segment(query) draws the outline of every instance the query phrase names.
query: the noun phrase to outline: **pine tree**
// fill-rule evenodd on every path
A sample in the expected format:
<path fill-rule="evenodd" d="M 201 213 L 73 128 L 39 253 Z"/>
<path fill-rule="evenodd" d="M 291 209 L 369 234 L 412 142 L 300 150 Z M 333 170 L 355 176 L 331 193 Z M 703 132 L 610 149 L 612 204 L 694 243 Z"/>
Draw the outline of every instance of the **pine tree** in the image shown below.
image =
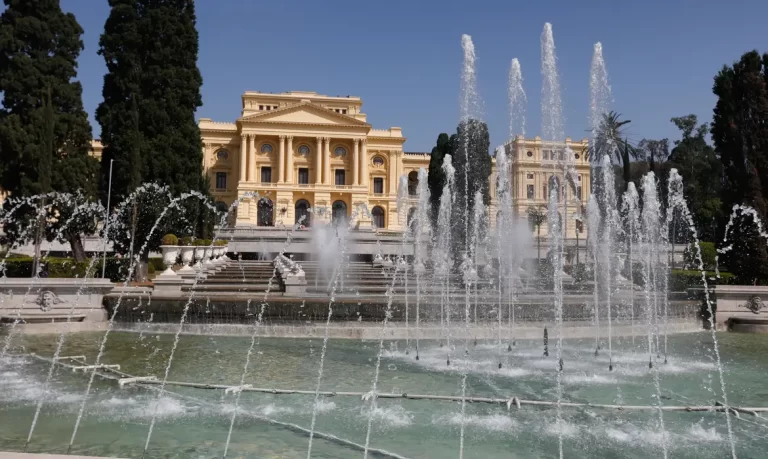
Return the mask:
<path fill-rule="evenodd" d="M 58 0 L 4 0 L 6 8 L 0 17 L 0 93 L 4 94 L 0 113 L 0 187 L 16 198 L 30 196 L 50 191 L 73 192 L 80 190 L 86 200 L 97 191 L 96 174 L 98 162 L 89 156 L 91 129 L 82 105 L 82 87 L 75 79 L 77 75 L 77 59 L 83 47 L 81 36 L 83 31 L 73 15 L 62 11 Z M 33 220 L 36 209 L 28 208 L 19 210 L 17 220 L 4 228 L 8 236 L 20 243 L 29 240 L 20 229 Z M 69 242 L 77 259 L 84 258 L 80 234 L 92 230 L 91 225 L 70 224 L 60 238 Z M 74 207 L 72 202 L 52 202 L 47 211 L 59 216 L 58 223 L 63 225 Z M 49 239 L 55 232 L 56 224 L 48 228 Z"/>
<path fill-rule="evenodd" d="M 100 40 L 100 53 L 106 61 L 108 72 L 104 78 L 103 99 L 97 110 L 97 119 L 102 128 L 102 140 L 105 145 L 102 164 L 102 183 L 107 184 L 110 160 L 114 160 L 112 187 L 112 202 L 119 205 L 140 183 L 154 182 L 169 188 L 174 195 L 195 190 L 207 194 L 202 169 L 202 147 L 199 129 L 195 119 L 195 110 L 203 104 L 200 92 L 202 78 L 197 67 L 198 41 L 194 4 L 193 0 L 110 0 L 111 11 Z M 126 226 L 135 227 L 135 245 L 141 245 L 148 236 L 152 224 L 158 215 L 158 206 L 138 206 Z M 148 245 L 149 250 L 157 249 L 164 231 L 184 231 L 188 224 L 174 227 L 172 222 L 168 226 L 155 231 Z M 197 221 L 202 213 L 197 202 L 185 204 L 187 220 Z M 119 246 L 126 247 L 130 245 L 127 240 L 118 241 Z M 149 251 L 144 251 L 141 256 L 146 259 Z M 103 190 L 102 199 L 106 198 L 107 190 Z"/>
<path fill-rule="evenodd" d="M 445 175 L 442 168 L 445 155 L 450 154 L 452 150 L 452 145 L 455 141 L 456 135 L 449 137 L 447 133 L 440 133 L 437 139 L 436 146 L 431 150 L 428 172 L 428 187 L 430 191 L 430 198 L 432 225 L 436 228 L 439 211 L 440 200 L 445 182 Z"/>
<path fill-rule="evenodd" d="M 456 170 L 456 199 L 457 207 L 454 213 L 453 238 L 456 261 L 462 259 L 468 237 L 465 230 L 471 228 L 471 219 L 476 205 L 490 205 L 490 180 L 492 160 L 489 152 L 490 142 L 488 129 L 486 123 L 473 119 L 459 124 L 454 142 L 452 142 L 452 152 L 453 164 Z M 482 203 L 474 203 L 475 193 L 480 190 L 484 199 Z"/>

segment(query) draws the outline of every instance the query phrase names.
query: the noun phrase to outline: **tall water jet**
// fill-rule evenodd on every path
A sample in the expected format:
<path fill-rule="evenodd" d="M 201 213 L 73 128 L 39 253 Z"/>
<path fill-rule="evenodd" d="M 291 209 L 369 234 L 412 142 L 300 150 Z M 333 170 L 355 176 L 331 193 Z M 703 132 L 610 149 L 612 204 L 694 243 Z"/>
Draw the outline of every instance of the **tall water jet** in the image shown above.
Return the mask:
<path fill-rule="evenodd" d="M 598 197 L 604 217 L 603 228 L 601 240 L 601 261 L 602 275 L 600 276 L 601 282 L 604 287 L 604 297 L 606 302 L 607 316 L 607 335 L 609 359 L 609 369 L 612 369 L 612 317 L 613 283 L 615 265 L 613 261 L 616 235 L 620 229 L 620 223 L 616 209 L 617 203 L 613 170 L 610 155 L 604 155 L 600 164 L 602 186 Z M 596 272 L 596 280 L 599 278 Z"/>
<path fill-rule="evenodd" d="M 512 274 L 512 258 L 513 254 L 510 244 L 505 243 L 505 235 L 509 234 L 513 220 L 512 212 L 511 175 L 509 160 L 504 146 L 496 148 L 497 188 L 498 213 L 496 223 L 496 232 L 497 254 L 499 261 L 497 273 L 497 288 L 498 292 L 497 307 L 498 333 L 497 345 L 499 349 L 499 368 L 503 367 L 501 360 L 503 317 L 503 301 L 504 279 L 511 279 Z M 509 331 L 514 334 L 514 329 Z"/>
<path fill-rule="evenodd" d="M 653 173 L 649 172 L 642 179 L 643 205 L 642 213 L 643 259 L 643 271 L 645 299 L 645 318 L 647 329 L 647 336 L 649 360 L 649 368 L 653 374 L 660 429 L 662 436 L 661 444 L 664 458 L 668 457 L 667 446 L 667 437 L 664 425 L 664 420 L 662 408 L 661 390 L 658 367 L 653 365 L 653 325 L 655 310 L 651 296 L 657 297 L 659 293 L 654 290 L 651 284 L 656 274 L 657 264 L 657 255 L 661 236 L 660 232 L 661 208 L 658 197 L 656 179 Z"/>
<path fill-rule="evenodd" d="M 601 224 L 601 218 L 599 206 L 595 193 L 591 193 L 587 203 L 587 226 L 589 233 L 589 248 L 592 255 L 593 267 L 593 298 L 594 312 L 595 334 L 595 356 L 598 355 L 600 348 L 600 326 L 598 269 L 600 257 L 598 236 Z"/>
<path fill-rule="evenodd" d="M 401 247 L 401 254 L 400 261 L 402 265 L 400 267 L 403 272 L 403 280 L 405 307 L 406 350 L 406 356 L 410 351 L 409 309 L 408 286 L 408 276 L 409 266 L 404 254 L 405 250 L 406 241 L 410 233 L 410 229 L 407 225 L 407 219 L 409 192 L 408 178 L 405 173 L 400 176 L 397 193 L 396 204 L 399 224 L 405 227 L 403 231 L 403 237 Z"/>
<path fill-rule="evenodd" d="M 417 203 L 415 219 L 412 223 L 412 234 L 414 241 L 414 260 L 413 269 L 416 279 L 416 360 L 419 360 L 420 320 L 421 290 L 421 276 L 425 274 L 426 270 L 424 262 L 424 248 L 422 245 L 425 237 L 430 237 L 431 233 L 430 204 L 430 191 L 428 185 L 428 178 L 426 169 L 422 167 L 418 172 L 417 199 Z"/>
<path fill-rule="evenodd" d="M 608 76 L 603 56 L 602 45 L 599 41 L 594 46 L 590 72 L 590 102 L 589 125 L 594 138 L 604 114 L 609 112 L 612 100 L 611 89 L 609 83 Z"/>
<path fill-rule="evenodd" d="M 713 344 L 713 349 L 721 387 L 729 441 L 732 458 L 736 459 L 735 439 L 731 423 L 730 411 L 723 368 L 714 320 L 713 304 L 711 300 L 708 282 L 701 252 L 701 247 L 694 221 L 683 195 L 682 179 L 675 168 L 670 170 L 668 189 L 674 191 L 668 198 L 668 212 L 679 209 L 684 220 L 691 230 L 695 249 L 695 259 L 697 267 L 701 274 L 705 302 L 709 319 L 709 327 Z M 749 213 L 750 209 L 759 234 L 764 238 L 768 236 L 763 230 L 761 221 L 754 209 L 741 206 L 742 211 Z M 733 213 L 728 224 L 733 223 Z M 733 207 L 735 213 L 737 205 Z"/>
<path fill-rule="evenodd" d="M 630 276 L 632 276 L 634 263 L 639 240 L 640 231 L 639 208 L 640 210 L 639 195 L 634 183 L 630 182 L 624 195 L 622 202 L 622 211 L 626 224 L 627 261 L 629 268 Z M 635 318 L 635 308 L 634 287 L 630 291 L 630 319 L 632 339 L 634 346 L 635 332 L 634 324 Z M 629 280 L 633 283 L 633 278 Z"/>
<path fill-rule="evenodd" d="M 469 121 L 481 119 L 481 105 L 476 86 L 476 59 L 475 48 L 470 35 L 462 35 L 463 62 L 461 80 L 460 119 L 465 128 L 461 140 L 465 157 L 462 188 L 464 200 L 462 217 L 464 225 L 464 250 L 462 266 L 465 288 L 465 354 L 468 354 L 470 293 L 470 283 L 476 275 L 476 271 L 470 250 L 469 222 L 469 203 L 472 193 L 469 182 L 468 170 L 470 165 L 469 156 L 469 139 L 471 126 Z M 465 413 L 466 399 L 465 401 L 467 372 L 463 369 L 461 382 L 462 392 L 460 435 L 459 456 L 462 459 L 464 447 Z M 478 206 L 479 202 L 474 202 L 473 206 Z"/>
<path fill-rule="evenodd" d="M 526 121 L 527 99 L 523 86 L 523 80 L 520 63 L 518 59 L 514 58 L 511 62 L 509 73 L 508 89 L 509 109 L 509 137 L 513 139 L 518 135 L 525 135 L 526 129 Z"/>
<path fill-rule="evenodd" d="M 442 330 L 448 354 L 446 362 L 450 366 L 450 303 L 449 299 L 451 270 L 454 262 L 451 244 L 452 210 L 455 200 L 455 170 L 452 164 L 452 155 L 445 155 L 442 167 L 445 177 L 445 182 L 440 199 L 437 223 L 435 247 L 432 252 L 435 278 L 441 281 L 441 306 L 440 313 Z"/>
<path fill-rule="evenodd" d="M 557 67 L 553 34 L 551 23 L 545 23 L 541 38 L 541 55 L 542 91 L 541 105 L 542 113 L 542 135 L 544 140 L 550 142 L 564 140 L 562 105 L 559 78 Z"/>

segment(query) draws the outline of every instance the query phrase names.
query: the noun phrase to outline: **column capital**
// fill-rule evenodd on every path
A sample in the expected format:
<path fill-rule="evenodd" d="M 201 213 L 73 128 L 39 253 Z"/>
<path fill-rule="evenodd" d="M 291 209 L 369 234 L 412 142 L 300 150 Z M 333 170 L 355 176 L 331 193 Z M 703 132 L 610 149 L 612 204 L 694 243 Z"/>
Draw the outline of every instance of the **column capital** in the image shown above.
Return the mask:
<path fill-rule="evenodd" d="M 279 139 L 282 141 L 286 139 L 287 136 L 285 135 L 279 135 Z"/>
<path fill-rule="evenodd" d="M 291 135 L 286 135 L 285 138 L 290 141 L 294 140 L 293 139 L 293 136 Z"/>
<path fill-rule="evenodd" d="M 364 138 L 360 139 L 362 145 L 366 145 L 367 143 L 367 138 Z"/>
<path fill-rule="evenodd" d="M 326 136 L 322 138 L 324 140 L 322 141 L 329 142 L 330 142 L 331 138 L 331 137 Z"/>

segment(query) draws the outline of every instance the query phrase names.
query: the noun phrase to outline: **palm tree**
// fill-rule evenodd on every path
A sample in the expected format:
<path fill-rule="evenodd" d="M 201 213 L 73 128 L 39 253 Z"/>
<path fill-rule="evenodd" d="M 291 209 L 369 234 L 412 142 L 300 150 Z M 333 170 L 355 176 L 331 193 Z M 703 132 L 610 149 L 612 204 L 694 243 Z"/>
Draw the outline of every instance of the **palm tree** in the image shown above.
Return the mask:
<path fill-rule="evenodd" d="M 640 158 L 641 154 L 640 150 L 628 142 L 624 126 L 631 122 L 631 120 L 621 120 L 621 115 L 613 111 L 604 114 L 595 136 L 594 144 L 589 147 L 588 156 L 593 161 L 599 163 L 602 157 L 607 154 L 615 158 L 616 162 L 623 166 L 623 175 L 625 187 L 625 191 L 631 179 L 630 168 L 630 159 L 636 160 Z"/>
<path fill-rule="evenodd" d="M 547 216 L 546 212 L 538 208 L 534 207 L 529 207 L 527 210 L 527 217 L 528 221 L 531 231 L 535 230 L 537 234 L 537 259 L 540 260 L 540 242 L 541 244 L 540 232 L 541 226 L 547 221 Z"/>

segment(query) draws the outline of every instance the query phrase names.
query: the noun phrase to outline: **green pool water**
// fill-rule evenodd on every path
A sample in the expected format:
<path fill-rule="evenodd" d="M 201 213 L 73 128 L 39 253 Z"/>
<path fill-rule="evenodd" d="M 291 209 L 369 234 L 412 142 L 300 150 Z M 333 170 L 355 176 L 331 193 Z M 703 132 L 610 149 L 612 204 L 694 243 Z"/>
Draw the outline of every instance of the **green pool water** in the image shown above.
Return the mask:
<path fill-rule="evenodd" d="M 222 458 L 236 396 L 219 391 L 170 386 L 158 400 L 158 391 L 142 386 L 119 388 L 115 381 L 96 378 L 71 453 L 101 456 L 141 457 L 153 413 L 158 414 L 146 458 Z M 610 411 L 586 408 L 563 408 L 564 422 L 557 427 L 555 408 L 514 407 L 468 403 L 464 418 L 465 432 L 463 458 L 549 458 L 558 456 L 558 433 L 562 433 L 565 458 L 653 458 L 662 457 L 662 433 L 657 412 Z M 422 342 L 419 362 L 404 352 L 405 342 L 386 342 L 380 369 L 379 391 L 392 393 L 461 395 L 461 371 L 467 371 L 467 395 L 538 400 L 556 400 L 555 342 L 550 339 L 550 357 L 543 357 L 541 341 L 521 341 L 509 352 L 491 342 L 469 343 L 469 355 L 465 357 L 462 342 L 451 353 L 451 367 L 446 366 L 449 349 L 434 342 Z M 408 458 L 459 457 L 461 406 L 460 402 L 392 399 L 379 399 L 376 410 L 358 397 L 322 397 L 317 406 L 316 431 L 364 445 L 369 416 L 373 418 L 369 445 Z M 563 399 L 568 401 L 633 405 L 656 403 L 653 375 L 648 369 L 647 340 L 627 338 L 613 341 L 614 371 L 609 372 L 607 349 L 595 357 L 593 340 L 565 340 L 563 355 Z M 309 438 L 300 430 L 266 422 L 270 419 L 309 428 L 313 407 L 313 396 L 242 393 L 228 458 L 306 458 Z M 0 450 L 22 451 L 50 364 L 28 355 L 53 356 L 56 336 L 20 336 L 14 341 L 13 356 L 0 360 Z M 668 363 L 653 358 L 660 377 L 662 402 L 667 405 L 706 405 L 723 398 L 709 331 L 668 337 Z M 256 387 L 315 390 L 322 340 L 262 339 L 256 345 L 246 382 Z M 169 374 L 169 380 L 238 385 L 250 339 L 239 337 L 181 336 Z M 729 403 L 738 406 L 768 406 L 768 336 L 719 333 Z M 66 453 L 89 376 L 57 366 L 48 395 L 27 452 Z M 729 437 L 724 413 L 665 412 L 663 418 L 670 458 L 730 458 Z M 321 391 L 371 391 L 379 343 L 332 339 L 328 344 Z M 172 334 L 111 333 L 102 363 L 119 364 L 123 371 L 138 376 L 163 376 L 173 341 Z M 731 418 L 739 458 L 764 458 L 768 453 L 768 419 L 741 415 L 742 419 Z M 62 355 L 85 355 L 93 362 L 101 333 L 84 333 L 68 336 Z M 315 438 L 311 457 L 322 458 L 362 457 L 362 451 L 335 441 Z"/>

